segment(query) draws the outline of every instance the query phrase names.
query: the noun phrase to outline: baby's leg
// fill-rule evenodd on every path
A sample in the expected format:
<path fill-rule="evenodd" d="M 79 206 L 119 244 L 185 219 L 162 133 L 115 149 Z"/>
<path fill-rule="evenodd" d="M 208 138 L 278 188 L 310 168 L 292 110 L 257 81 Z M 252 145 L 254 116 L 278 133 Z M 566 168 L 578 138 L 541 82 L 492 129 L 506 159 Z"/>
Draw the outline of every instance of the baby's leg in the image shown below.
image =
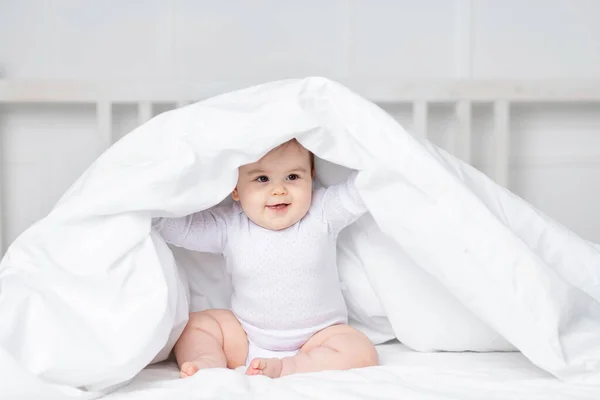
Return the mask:
<path fill-rule="evenodd" d="M 346 325 L 336 325 L 327 328 L 317 333 L 304 344 L 296 356 L 284 358 L 280 360 L 276 358 L 252 360 L 246 374 L 263 374 L 274 378 L 300 372 L 315 372 L 327 370 L 342 370 L 372 366 L 378 365 L 378 355 L 370 340 L 362 333 Z"/>
<path fill-rule="evenodd" d="M 245 364 L 248 352 L 248 343 L 246 334 L 236 317 L 228 310 L 206 310 L 199 312 L 191 313 L 189 320 L 183 332 L 174 347 L 174 351 L 180 370 L 180 377 L 184 378 L 192 375 L 202 368 L 236 368 Z"/>

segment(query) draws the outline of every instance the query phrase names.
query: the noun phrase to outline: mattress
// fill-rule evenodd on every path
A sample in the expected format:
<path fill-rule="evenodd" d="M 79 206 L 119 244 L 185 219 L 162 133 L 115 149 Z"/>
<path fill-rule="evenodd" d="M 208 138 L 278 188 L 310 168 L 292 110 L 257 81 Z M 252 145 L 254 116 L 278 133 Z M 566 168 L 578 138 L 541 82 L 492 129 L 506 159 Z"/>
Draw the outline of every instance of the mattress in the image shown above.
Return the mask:
<path fill-rule="evenodd" d="M 377 346 L 380 357 L 381 366 L 356 370 L 297 374 L 278 379 L 272 379 L 260 376 L 245 377 L 243 367 L 236 370 L 217 369 L 201 371 L 191 378 L 179 379 L 175 362 L 164 362 L 147 367 L 138 374 L 130 384 L 103 398 L 110 400 L 195 399 L 268 399 L 272 398 L 295 399 L 392 399 L 415 400 L 447 399 L 466 400 L 479 399 L 494 400 L 507 399 L 549 400 L 600 399 L 600 388 L 562 382 L 534 365 L 518 352 L 475 353 L 471 352 L 451 353 L 447 352 L 425 353 L 411 351 L 396 341 Z"/>

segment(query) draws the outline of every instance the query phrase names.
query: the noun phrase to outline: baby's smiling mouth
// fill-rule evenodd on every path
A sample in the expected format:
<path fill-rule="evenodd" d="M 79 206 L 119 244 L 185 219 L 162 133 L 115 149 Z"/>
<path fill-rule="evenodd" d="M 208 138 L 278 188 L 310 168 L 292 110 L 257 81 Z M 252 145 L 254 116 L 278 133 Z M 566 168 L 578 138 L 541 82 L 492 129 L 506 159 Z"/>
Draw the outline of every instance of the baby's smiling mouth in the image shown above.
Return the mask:
<path fill-rule="evenodd" d="M 277 211 L 285 210 L 291 203 L 279 203 L 277 204 L 271 205 L 267 205 L 266 208 Z"/>

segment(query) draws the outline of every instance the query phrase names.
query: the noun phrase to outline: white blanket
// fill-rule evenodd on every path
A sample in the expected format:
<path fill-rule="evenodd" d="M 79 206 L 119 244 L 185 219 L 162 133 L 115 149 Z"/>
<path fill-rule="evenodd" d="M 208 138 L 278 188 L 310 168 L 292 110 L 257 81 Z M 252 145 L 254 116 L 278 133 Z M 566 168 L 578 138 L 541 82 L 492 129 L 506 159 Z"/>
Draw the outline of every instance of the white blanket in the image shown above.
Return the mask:
<path fill-rule="evenodd" d="M 302 80 L 281 81 L 230 93 L 160 115 L 138 128 L 105 152 L 65 194 L 49 215 L 30 228 L 12 244 L 0 266 L 0 393 L 37 393 L 41 390 L 82 397 L 94 397 L 127 382 L 148 364 L 165 358 L 183 327 L 189 310 L 227 306 L 230 288 L 219 257 L 172 250 L 150 229 L 152 216 L 183 216 L 228 200 L 237 179 L 237 166 L 256 160 L 277 145 L 294 137 L 319 157 L 318 178 L 325 186 L 343 179 L 349 169 L 360 170 L 356 184 L 371 213 L 344 231 L 339 241 L 339 267 L 353 324 L 379 343 L 395 337 L 414 350 L 485 351 L 518 349 L 534 364 L 563 380 L 600 386 L 600 247 L 581 239 L 472 168 L 425 141 L 413 137 L 381 109 L 339 85 L 319 77 Z"/>

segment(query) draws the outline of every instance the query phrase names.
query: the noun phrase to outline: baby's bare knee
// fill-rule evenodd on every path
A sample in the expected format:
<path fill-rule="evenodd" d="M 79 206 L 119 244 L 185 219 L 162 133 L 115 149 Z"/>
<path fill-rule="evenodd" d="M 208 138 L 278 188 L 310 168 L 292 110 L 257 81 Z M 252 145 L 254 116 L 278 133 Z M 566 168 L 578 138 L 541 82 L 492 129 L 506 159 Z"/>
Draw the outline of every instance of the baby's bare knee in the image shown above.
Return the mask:
<path fill-rule="evenodd" d="M 340 345 L 339 352 L 346 355 L 351 368 L 360 368 L 374 366 L 378 365 L 379 361 L 378 353 L 370 340 L 363 335 L 349 334 L 339 343 Z"/>
<path fill-rule="evenodd" d="M 204 332 L 212 336 L 220 342 L 223 342 L 223 335 L 219 318 L 219 313 L 214 311 L 227 311 L 225 310 L 204 310 L 206 311 L 195 312 L 190 314 L 188 323 L 184 329 L 191 332 L 198 331 Z"/>
<path fill-rule="evenodd" d="M 214 309 L 210 309 L 197 312 L 193 312 L 189 314 L 189 324 L 196 324 L 205 323 L 208 321 L 215 321 L 219 322 L 231 318 L 235 318 L 230 310 Z"/>
<path fill-rule="evenodd" d="M 366 336 L 359 332 L 354 332 L 332 337 L 328 347 L 333 349 L 339 353 L 344 355 L 349 368 L 361 368 L 379 365 L 379 359 L 377 351 L 371 342 Z"/>
<path fill-rule="evenodd" d="M 375 366 L 379 365 L 379 359 L 378 354 L 374 346 L 370 342 L 367 344 L 365 344 L 361 350 L 361 355 L 359 358 L 359 367 L 366 367 Z"/>
<path fill-rule="evenodd" d="M 375 366 L 379 364 L 379 359 L 377 351 L 372 343 L 364 334 L 357 332 L 351 338 L 349 342 L 354 366 L 356 368 Z"/>

